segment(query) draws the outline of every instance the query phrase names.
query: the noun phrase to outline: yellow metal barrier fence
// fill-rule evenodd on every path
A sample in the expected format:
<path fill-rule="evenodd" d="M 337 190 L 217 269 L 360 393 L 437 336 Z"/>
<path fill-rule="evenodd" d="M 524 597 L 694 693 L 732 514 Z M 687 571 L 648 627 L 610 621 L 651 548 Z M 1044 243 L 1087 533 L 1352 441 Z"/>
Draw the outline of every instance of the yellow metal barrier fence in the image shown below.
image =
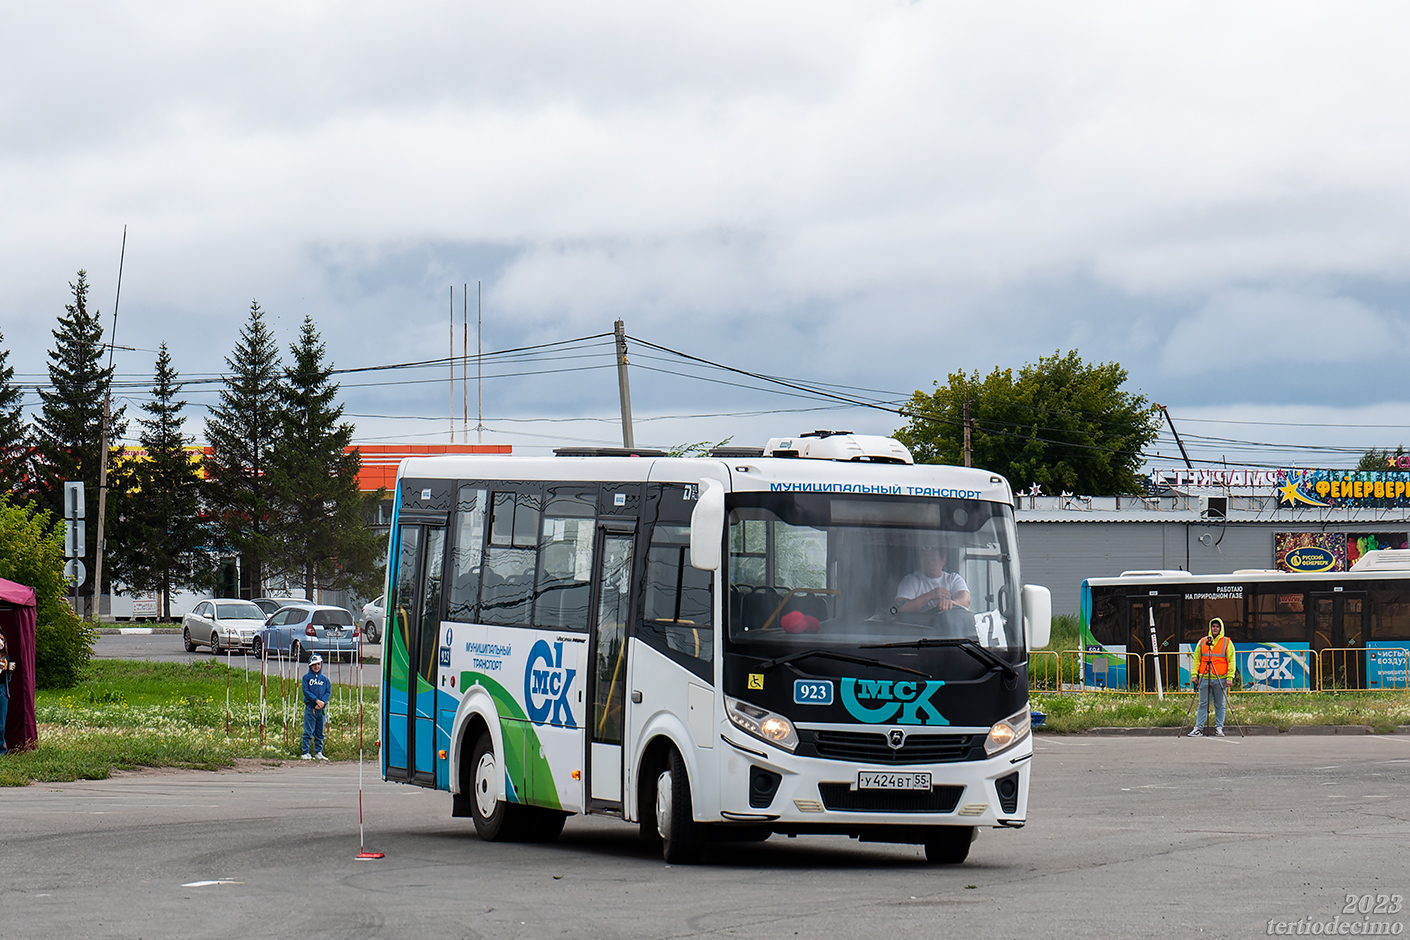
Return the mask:
<path fill-rule="evenodd" d="M 1061 662 L 1059 654 L 1051 650 L 1029 651 L 1029 691 L 1042 692 L 1060 692 L 1062 683 Z"/>
<path fill-rule="evenodd" d="M 1316 652 L 1316 672 L 1318 688 L 1322 690 L 1355 691 L 1410 690 L 1410 684 L 1407 680 L 1407 650 L 1397 647 L 1349 647 L 1345 648 L 1326 648 Z"/>

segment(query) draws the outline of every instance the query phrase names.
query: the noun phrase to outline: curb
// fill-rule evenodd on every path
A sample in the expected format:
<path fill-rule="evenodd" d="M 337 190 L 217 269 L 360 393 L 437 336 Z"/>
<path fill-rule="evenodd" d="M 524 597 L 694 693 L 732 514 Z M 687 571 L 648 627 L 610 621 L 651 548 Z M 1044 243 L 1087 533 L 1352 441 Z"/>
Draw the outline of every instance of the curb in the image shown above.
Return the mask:
<path fill-rule="evenodd" d="M 135 626 L 129 627 L 105 626 L 96 628 L 96 632 L 100 635 L 146 635 L 151 634 L 180 635 L 182 628 L 178 626 Z"/>
<path fill-rule="evenodd" d="M 1358 725 L 1313 725 L 1311 726 L 1294 726 L 1289 728 L 1287 733 L 1291 734 L 1312 735 L 1366 735 L 1375 733 L 1370 726 Z"/>

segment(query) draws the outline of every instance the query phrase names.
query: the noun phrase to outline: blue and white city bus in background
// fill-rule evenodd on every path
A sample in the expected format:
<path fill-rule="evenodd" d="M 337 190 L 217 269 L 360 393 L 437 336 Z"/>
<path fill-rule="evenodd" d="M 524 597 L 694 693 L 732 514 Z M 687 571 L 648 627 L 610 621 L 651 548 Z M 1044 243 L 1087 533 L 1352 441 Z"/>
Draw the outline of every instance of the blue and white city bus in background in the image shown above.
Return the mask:
<path fill-rule="evenodd" d="M 1387 690 L 1410 688 L 1405 667 L 1410 648 L 1410 551 L 1376 550 L 1365 553 L 1351 571 L 1238 570 L 1228 574 L 1197 574 L 1176 570 L 1127 571 L 1118 577 L 1086 579 L 1081 586 L 1081 639 L 1085 685 L 1090 688 L 1155 690 L 1156 671 L 1151 664 L 1152 629 L 1160 656 L 1160 688 L 1188 688 L 1192 651 L 1214 617 L 1220 618 L 1233 645 L 1244 691 Z"/>
<path fill-rule="evenodd" d="M 697 862 L 708 840 L 763 840 L 774 834 L 844 834 L 867 841 L 920 844 L 934 863 L 962 863 L 980 827 L 1018 828 L 1026 823 L 1031 756 L 1027 649 L 1048 642 L 1051 602 L 1046 588 L 1020 585 L 1011 489 L 1003 477 L 978 469 L 917 465 L 897 440 L 840 432 L 817 432 L 756 448 L 718 448 L 708 457 L 672 457 L 649 450 L 560 450 L 555 457 L 455 456 L 406 459 L 398 472 L 389 559 L 383 677 L 383 778 L 449 791 L 452 816 L 468 816 L 486 840 L 553 840 L 571 813 L 611 816 L 639 825 L 643 839 L 660 842 L 668 862 Z M 924 549 L 940 551 L 970 591 L 969 607 L 904 614 L 896 591 Z"/>

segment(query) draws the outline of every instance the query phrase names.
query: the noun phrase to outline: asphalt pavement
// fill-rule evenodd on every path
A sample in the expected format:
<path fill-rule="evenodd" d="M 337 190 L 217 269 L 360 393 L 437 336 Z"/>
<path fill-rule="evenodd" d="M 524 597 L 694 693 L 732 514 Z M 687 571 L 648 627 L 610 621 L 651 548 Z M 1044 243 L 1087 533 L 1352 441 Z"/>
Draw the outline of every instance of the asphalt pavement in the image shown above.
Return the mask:
<path fill-rule="evenodd" d="M 1410 736 L 1189 738 L 1115 738 L 1043 735 L 1037 739 L 1029 826 L 1019 831 L 984 830 L 962 867 L 929 866 L 917 847 L 862 844 L 840 837 L 804 837 L 711 847 L 704 866 L 668 866 L 637 840 L 634 828 L 613 820 L 574 817 L 555 845 L 493 844 L 479 841 L 469 819 L 452 819 L 449 795 L 380 781 L 373 766 L 290 763 L 218 773 L 158 772 L 0 790 L 0 932 L 8 937 L 239 938 L 272 937 L 641 938 L 1244 937 L 1322 933 L 1352 922 L 1402 936 L 1409 926 Z M 362 847 L 386 853 L 381 860 L 357 860 Z"/>
<path fill-rule="evenodd" d="M 179 629 L 172 632 L 132 633 L 100 633 L 94 648 L 94 658 L 132 659 L 171 662 L 209 661 L 213 656 L 207 648 L 201 648 L 195 653 L 186 652 Z M 273 656 L 267 660 L 236 653 L 221 653 L 219 660 L 231 666 L 256 671 L 265 670 L 271 675 L 302 675 L 307 666 Z M 380 682 L 382 646 L 368 643 L 363 645 L 362 685 L 377 686 Z M 357 684 L 357 663 L 330 660 L 325 662 L 323 672 L 338 684 Z"/>

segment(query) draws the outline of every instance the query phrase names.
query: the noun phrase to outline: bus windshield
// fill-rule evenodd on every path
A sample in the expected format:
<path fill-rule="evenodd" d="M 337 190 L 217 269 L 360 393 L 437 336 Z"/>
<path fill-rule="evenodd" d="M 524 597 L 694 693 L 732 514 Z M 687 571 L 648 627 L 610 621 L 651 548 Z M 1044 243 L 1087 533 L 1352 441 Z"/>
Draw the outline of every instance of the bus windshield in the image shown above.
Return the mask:
<path fill-rule="evenodd" d="M 727 633 L 732 643 L 804 648 L 831 645 L 846 647 L 931 640 L 976 642 L 1010 659 L 1018 658 L 1024 641 L 1018 608 L 1019 586 L 1012 511 L 1007 504 L 958 499 L 921 500 L 859 495 L 792 493 L 735 493 L 729 500 Z"/>

